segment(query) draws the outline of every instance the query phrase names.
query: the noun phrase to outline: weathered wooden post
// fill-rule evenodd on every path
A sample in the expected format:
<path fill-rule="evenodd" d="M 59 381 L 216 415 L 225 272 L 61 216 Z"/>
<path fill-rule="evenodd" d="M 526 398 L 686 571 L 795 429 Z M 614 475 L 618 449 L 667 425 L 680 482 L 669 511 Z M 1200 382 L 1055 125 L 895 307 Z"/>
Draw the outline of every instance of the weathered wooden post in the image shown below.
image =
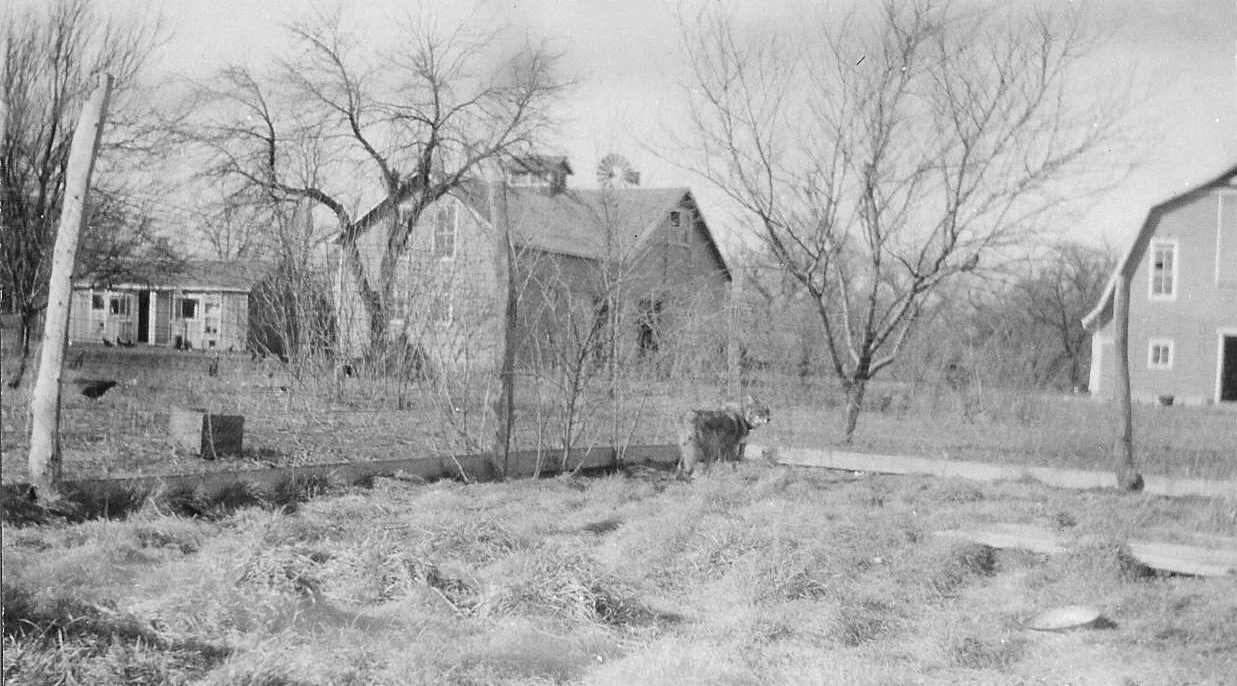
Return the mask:
<path fill-rule="evenodd" d="M 744 391 L 741 387 L 740 376 L 740 357 L 738 329 L 738 317 L 737 312 L 740 282 L 732 279 L 728 293 L 729 301 L 727 311 L 727 341 L 726 345 L 727 359 L 727 395 L 732 400 L 740 400 Z"/>
<path fill-rule="evenodd" d="M 1131 390 L 1129 367 L 1129 307 L 1131 274 L 1127 274 L 1123 268 L 1114 286 L 1114 310 L 1113 315 L 1116 389 L 1115 398 L 1119 416 L 1118 421 L 1120 428 L 1114 451 L 1114 470 L 1119 490 L 1140 491 L 1143 487 L 1143 479 L 1135 469 L 1133 434 Z"/>
<path fill-rule="evenodd" d="M 518 298 L 514 259 L 514 247 L 511 240 L 507 203 L 507 189 L 505 180 L 500 175 L 499 180 L 490 183 L 488 188 L 491 222 L 495 235 L 494 249 L 497 293 L 497 311 L 502 314 L 495 358 L 499 363 L 500 391 L 494 401 L 493 409 L 496 425 L 491 467 L 503 477 L 507 476 L 510 470 L 511 429 L 514 421 L 514 380 L 515 334 Z"/>
<path fill-rule="evenodd" d="M 67 166 L 63 205 L 53 252 L 39 371 L 31 398 L 30 413 L 31 432 L 28 459 L 31 482 L 40 501 L 48 503 L 60 500 L 58 489 L 61 474 L 61 458 L 59 431 L 61 395 L 60 383 L 68 330 L 72 272 L 75 264 L 79 234 L 87 216 L 86 201 L 114 77 L 105 73 L 84 107 L 72 140 Z"/>

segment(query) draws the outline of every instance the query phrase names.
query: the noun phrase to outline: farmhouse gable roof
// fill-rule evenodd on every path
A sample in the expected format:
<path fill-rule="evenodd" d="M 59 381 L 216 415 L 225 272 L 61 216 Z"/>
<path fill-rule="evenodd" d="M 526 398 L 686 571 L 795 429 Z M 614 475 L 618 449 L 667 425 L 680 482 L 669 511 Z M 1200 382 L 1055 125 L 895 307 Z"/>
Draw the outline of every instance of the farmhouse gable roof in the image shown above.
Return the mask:
<path fill-rule="evenodd" d="M 551 194 L 535 188 L 507 187 L 507 212 L 516 246 L 589 259 L 603 259 L 607 249 L 607 234 L 621 241 L 619 249 L 626 250 L 638 247 L 649 238 L 667 213 L 684 204 L 695 206 L 695 199 L 688 187 L 599 189 L 570 189 Z M 492 222 L 487 181 L 464 182 L 453 194 L 464 202 L 486 223 Z M 360 232 L 366 231 L 390 211 L 391 201 L 385 200 L 368 212 L 358 224 Z M 704 231 L 710 252 L 728 279 L 732 276 L 706 222 Z"/>
<path fill-rule="evenodd" d="M 1142 259 L 1163 214 L 1184 204 L 1213 189 L 1227 187 L 1237 187 L 1237 165 L 1208 181 L 1169 198 L 1151 207 L 1141 227 L 1117 264 L 1097 304 L 1081 321 L 1085 330 L 1093 332 L 1098 331 L 1112 319 L 1115 288 L 1122 277 L 1130 278 Z"/>

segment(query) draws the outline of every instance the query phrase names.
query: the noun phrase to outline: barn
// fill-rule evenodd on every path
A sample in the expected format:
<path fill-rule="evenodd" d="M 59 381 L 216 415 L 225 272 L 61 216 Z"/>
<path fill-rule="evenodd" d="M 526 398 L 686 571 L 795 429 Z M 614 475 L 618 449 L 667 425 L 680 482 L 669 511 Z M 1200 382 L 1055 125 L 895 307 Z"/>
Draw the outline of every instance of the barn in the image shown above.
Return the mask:
<path fill-rule="evenodd" d="M 1237 166 L 1215 177 L 1153 206 L 1115 270 L 1099 302 L 1082 323 L 1092 333 L 1091 394 L 1098 399 L 1112 397 L 1114 381 L 1114 294 L 1123 284 L 1129 294 L 1129 348 L 1131 396 L 1138 402 L 1194 405 L 1237 402 Z"/>

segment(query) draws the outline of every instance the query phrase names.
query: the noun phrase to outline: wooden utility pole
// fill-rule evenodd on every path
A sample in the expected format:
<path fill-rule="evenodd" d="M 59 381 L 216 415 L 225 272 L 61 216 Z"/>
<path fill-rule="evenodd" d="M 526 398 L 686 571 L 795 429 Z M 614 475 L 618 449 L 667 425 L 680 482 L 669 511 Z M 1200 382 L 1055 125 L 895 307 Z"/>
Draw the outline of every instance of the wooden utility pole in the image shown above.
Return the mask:
<path fill-rule="evenodd" d="M 496 358 L 499 363 L 500 392 L 494 401 L 494 413 L 496 424 L 492 468 L 504 477 L 510 472 L 509 460 L 511 445 L 511 431 L 514 421 L 514 373 L 516 326 L 518 298 L 514 258 L 514 248 L 510 234 L 510 224 L 508 215 L 506 182 L 501 178 L 489 184 L 489 202 L 491 222 L 495 235 L 495 253 L 496 283 L 498 294 L 498 310 L 501 314 L 501 329 L 498 336 Z"/>
<path fill-rule="evenodd" d="M 39 370 L 30 404 L 30 445 L 28 458 L 31 483 L 40 502 L 51 503 L 60 499 L 58 488 L 61 475 L 61 457 L 59 435 L 62 369 L 68 330 L 72 272 L 75 265 L 79 235 L 87 216 L 86 201 L 114 77 L 105 74 L 84 107 L 72 140 L 67 166 L 62 210 L 53 252 Z"/>
<path fill-rule="evenodd" d="M 1119 489 L 1127 491 L 1140 491 L 1143 487 L 1143 479 L 1135 469 L 1130 375 L 1129 368 L 1129 308 L 1131 276 L 1122 270 L 1114 286 L 1114 299 L 1113 312 L 1116 391 L 1115 399 L 1119 415 L 1118 422 L 1120 429 L 1114 451 L 1114 469 Z"/>

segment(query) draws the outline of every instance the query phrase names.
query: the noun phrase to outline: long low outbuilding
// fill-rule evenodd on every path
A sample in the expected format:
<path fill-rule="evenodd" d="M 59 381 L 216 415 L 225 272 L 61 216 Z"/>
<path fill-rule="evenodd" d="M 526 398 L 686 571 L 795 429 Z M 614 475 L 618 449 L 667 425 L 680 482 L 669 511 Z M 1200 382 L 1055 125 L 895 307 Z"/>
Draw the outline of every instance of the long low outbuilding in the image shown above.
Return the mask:
<path fill-rule="evenodd" d="M 75 281 L 70 311 L 69 343 L 101 343 L 115 345 L 144 345 L 209 350 L 245 350 L 250 339 L 250 323 L 254 292 L 273 272 L 270 264 L 251 261 L 190 261 L 145 277 L 102 282 L 89 276 Z"/>

